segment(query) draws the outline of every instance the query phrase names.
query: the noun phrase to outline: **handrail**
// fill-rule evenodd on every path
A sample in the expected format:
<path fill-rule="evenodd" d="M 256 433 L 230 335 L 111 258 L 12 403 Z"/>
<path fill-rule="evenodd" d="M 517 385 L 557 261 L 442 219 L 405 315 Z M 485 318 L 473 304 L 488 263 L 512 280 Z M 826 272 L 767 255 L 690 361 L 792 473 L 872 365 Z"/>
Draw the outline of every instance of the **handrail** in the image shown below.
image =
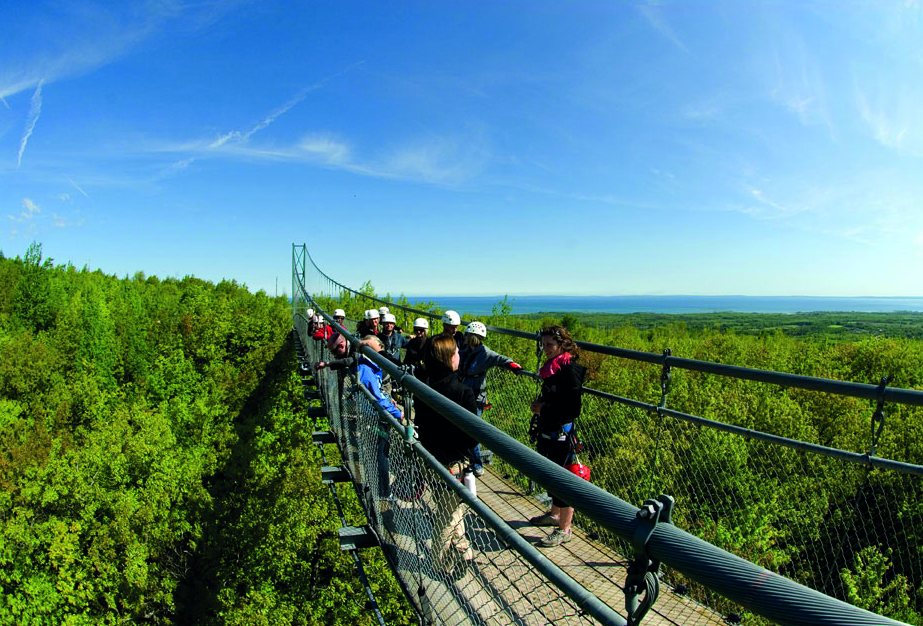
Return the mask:
<path fill-rule="evenodd" d="M 562 570 L 522 537 L 491 509 L 476 498 L 418 441 L 408 434 L 402 424 L 378 405 L 370 391 L 360 384 L 358 387 L 381 417 L 389 422 L 392 428 L 398 431 L 406 444 L 412 447 L 430 469 L 434 470 L 450 488 L 510 546 L 514 549 L 583 610 L 605 625 L 626 626 L 627 621 Z M 365 346 L 359 347 L 359 340 L 347 332 L 345 336 L 363 355 L 372 356 L 373 361 L 380 366 L 386 360 Z M 391 371 L 393 379 L 404 385 L 412 378 L 415 384 L 419 382 L 402 370 L 395 367 L 400 376 Z"/>
<path fill-rule="evenodd" d="M 879 400 L 923 407 L 923 391 L 918 390 L 835 380 L 698 360 L 577 341 L 577 346 L 582 350 L 626 359 L 752 381 L 873 400 Z M 319 273 L 337 286 L 352 293 L 389 306 L 395 306 L 409 312 L 435 319 L 440 318 L 430 312 L 405 306 L 363 294 L 332 279 L 319 269 L 305 248 L 308 259 Z M 486 325 L 488 330 L 499 334 L 533 340 L 537 338 L 537 333 Z"/>
<path fill-rule="evenodd" d="M 749 439 L 753 439 L 771 443 L 798 450 L 807 451 L 853 463 L 923 476 L 923 466 L 861 453 L 852 452 L 784 437 L 710 419 L 645 402 L 623 397 L 589 388 L 584 388 L 585 393 L 644 410 L 661 413 L 696 424 L 736 434 Z"/>
<path fill-rule="evenodd" d="M 581 349 L 607 355 L 655 364 L 681 368 L 817 391 L 870 399 L 882 399 L 901 404 L 923 405 L 923 391 L 885 387 L 734 366 L 583 342 L 575 342 Z M 709 419 L 629 398 L 619 396 L 584 386 L 584 392 L 642 410 L 659 411 L 666 415 L 701 425 L 737 434 L 749 438 L 773 443 L 794 449 L 812 452 L 853 463 L 923 476 L 923 466 L 863 453 L 852 452 L 788 438 Z M 318 272 L 341 288 L 371 300 L 435 319 L 440 318 L 432 313 L 362 294 L 333 280 L 314 265 Z M 537 333 L 486 325 L 491 332 L 537 341 Z M 302 297 L 311 299 L 302 285 Z M 534 373 L 522 371 L 534 377 Z"/>
<path fill-rule="evenodd" d="M 646 545 L 650 556 L 756 613 L 781 624 L 804 625 L 879 624 L 902 624 L 894 620 L 878 615 L 823 594 L 736 556 L 668 523 L 655 525 Z M 555 491 L 577 510 L 629 542 L 634 538 L 643 522 L 638 517 L 639 509 L 592 484 L 579 478 L 430 388 L 367 347 L 359 346 L 360 352 L 464 432 L 486 446 L 523 474 L 542 485 L 555 485 Z M 356 345 L 358 341 L 307 296 L 327 322 Z"/>

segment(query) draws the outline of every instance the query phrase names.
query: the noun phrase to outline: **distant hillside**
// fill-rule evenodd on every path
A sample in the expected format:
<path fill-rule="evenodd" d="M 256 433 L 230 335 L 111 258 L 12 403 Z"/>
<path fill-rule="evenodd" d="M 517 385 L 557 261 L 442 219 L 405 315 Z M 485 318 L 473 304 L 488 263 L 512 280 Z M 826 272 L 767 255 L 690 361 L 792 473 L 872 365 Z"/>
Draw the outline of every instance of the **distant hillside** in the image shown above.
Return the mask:
<path fill-rule="evenodd" d="M 676 314 L 635 313 L 627 314 L 587 313 L 568 313 L 567 315 L 582 325 L 597 328 L 616 328 L 620 326 L 630 326 L 641 329 L 647 329 L 681 323 L 690 330 L 712 329 L 733 331 L 742 334 L 758 334 L 780 332 L 790 336 L 809 337 L 822 337 L 835 340 L 849 340 L 866 337 L 906 338 L 923 339 L 923 312 L 865 313 L 817 312 L 788 314 L 772 313 L 698 313 Z M 516 317 L 535 320 L 550 317 L 560 317 L 561 313 L 543 313 L 522 314 Z"/>

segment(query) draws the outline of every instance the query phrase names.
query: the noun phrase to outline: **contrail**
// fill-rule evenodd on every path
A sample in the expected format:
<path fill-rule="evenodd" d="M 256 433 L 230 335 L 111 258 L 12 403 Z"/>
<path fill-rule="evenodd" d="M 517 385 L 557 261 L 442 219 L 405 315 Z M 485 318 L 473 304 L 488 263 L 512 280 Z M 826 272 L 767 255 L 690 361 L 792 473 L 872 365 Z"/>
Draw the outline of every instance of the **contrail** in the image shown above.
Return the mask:
<path fill-rule="evenodd" d="M 44 80 L 40 80 L 32 97 L 30 110 L 28 116 L 25 130 L 21 139 L 17 162 L 17 168 L 19 168 L 29 139 L 32 133 L 41 113 L 42 103 L 41 93 Z"/>
<path fill-rule="evenodd" d="M 86 191 L 79 186 L 71 177 L 67 176 L 67 179 L 74 188 L 87 198 L 89 198 L 89 196 Z"/>
<path fill-rule="evenodd" d="M 319 90 L 329 81 L 351 71 L 357 67 L 362 65 L 367 61 L 363 60 L 348 66 L 342 70 L 324 78 L 301 90 L 292 98 L 270 114 L 246 132 L 236 131 L 231 131 L 220 137 L 209 145 L 209 149 L 216 149 L 231 141 L 238 142 L 244 142 L 250 139 L 253 135 L 269 126 L 295 106 L 304 100 L 309 93 Z"/>

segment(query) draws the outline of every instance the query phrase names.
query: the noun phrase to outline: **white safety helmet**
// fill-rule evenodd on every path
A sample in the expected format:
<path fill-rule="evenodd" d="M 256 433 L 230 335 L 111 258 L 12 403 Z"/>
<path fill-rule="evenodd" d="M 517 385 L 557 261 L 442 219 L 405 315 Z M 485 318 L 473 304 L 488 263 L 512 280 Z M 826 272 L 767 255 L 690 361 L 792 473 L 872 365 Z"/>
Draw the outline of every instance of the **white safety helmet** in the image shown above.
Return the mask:
<path fill-rule="evenodd" d="M 306 314 L 309 319 L 314 317 L 315 313 L 315 312 L 312 308 L 308 308 L 306 312 Z"/>
<path fill-rule="evenodd" d="M 396 323 L 396 319 L 394 315 L 389 313 L 386 313 L 382 315 L 381 319 L 382 323 Z"/>
<path fill-rule="evenodd" d="M 422 318 L 416 318 L 413 323 L 413 328 L 418 328 L 429 329 L 429 323 L 427 319 L 420 317 Z"/>
<path fill-rule="evenodd" d="M 388 307 L 384 306 L 383 306 L 378 309 L 379 314 L 382 316 L 386 315 L 390 312 Z"/>
<path fill-rule="evenodd" d="M 345 311 L 343 309 L 338 308 L 337 310 L 336 308 L 333 314 L 333 317 L 346 317 Z"/>
<path fill-rule="evenodd" d="M 442 317 L 442 323 L 445 324 L 457 326 L 460 324 L 460 316 L 456 311 L 452 310 L 446 310 Z"/>
<path fill-rule="evenodd" d="M 482 323 L 478 321 L 473 321 L 466 326 L 465 334 L 471 334 L 479 336 L 482 338 L 486 338 L 487 331 L 486 326 Z"/>
<path fill-rule="evenodd" d="M 324 319 L 321 315 L 317 314 L 313 316 L 313 321 L 317 324 L 321 324 L 326 323 Z"/>
<path fill-rule="evenodd" d="M 380 317 L 379 312 L 375 309 L 370 309 L 365 311 L 365 315 L 364 316 L 366 320 L 378 319 Z"/>

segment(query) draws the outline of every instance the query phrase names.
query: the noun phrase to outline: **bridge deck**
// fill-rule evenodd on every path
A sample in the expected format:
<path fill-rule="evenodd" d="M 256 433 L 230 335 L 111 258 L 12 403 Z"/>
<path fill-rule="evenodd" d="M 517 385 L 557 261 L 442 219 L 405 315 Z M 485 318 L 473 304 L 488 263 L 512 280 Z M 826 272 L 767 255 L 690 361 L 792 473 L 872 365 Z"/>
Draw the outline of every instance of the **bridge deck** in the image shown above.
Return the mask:
<path fill-rule="evenodd" d="M 546 556 L 588 590 L 619 613 L 625 615 L 623 587 L 627 570 L 627 564 L 625 558 L 610 548 L 589 539 L 583 531 L 575 526 L 573 540 L 567 544 L 542 551 Z M 543 512 L 533 498 L 523 495 L 519 488 L 509 483 L 488 468 L 478 485 L 478 497 L 501 517 L 525 539 L 534 544 L 551 529 L 534 527 L 527 520 Z M 676 595 L 667 586 L 662 586 L 660 596 L 644 620 L 644 624 L 659 625 L 704 625 L 709 624 L 722 625 L 726 623 L 720 615 L 682 596 Z"/>
<path fill-rule="evenodd" d="M 402 504 L 386 511 L 383 520 L 389 537 L 382 547 L 406 578 L 416 582 L 418 595 L 426 598 L 428 612 L 435 623 L 455 625 L 472 624 L 543 626 L 549 624 L 583 625 L 593 621 L 570 605 L 555 601 L 556 591 L 525 562 L 509 550 L 495 545 L 488 547 L 474 538 L 483 528 L 477 516 L 469 514 L 466 523 L 469 535 L 478 547 L 478 557 L 469 563 L 457 563 L 458 567 L 446 566 L 449 577 L 419 567 L 419 562 L 405 560 L 407 555 L 418 553 L 419 538 L 405 533 L 421 522 L 411 523 L 411 516 L 419 514 L 412 505 Z M 625 615 L 623 588 L 627 565 L 624 557 L 610 548 L 588 538 L 585 532 L 575 526 L 573 540 L 565 545 L 542 551 L 547 557 L 589 591 L 620 614 Z M 478 497 L 527 540 L 534 544 L 551 529 L 531 526 L 528 519 L 542 512 L 537 503 L 489 468 L 478 484 Z M 726 623 L 720 615 L 662 586 L 660 597 L 642 622 L 646 625 L 722 625 Z M 536 598 L 548 597 L 548 603 L 536 602 Z M 547 595 L 540 590 L 548 586 Z"/>

